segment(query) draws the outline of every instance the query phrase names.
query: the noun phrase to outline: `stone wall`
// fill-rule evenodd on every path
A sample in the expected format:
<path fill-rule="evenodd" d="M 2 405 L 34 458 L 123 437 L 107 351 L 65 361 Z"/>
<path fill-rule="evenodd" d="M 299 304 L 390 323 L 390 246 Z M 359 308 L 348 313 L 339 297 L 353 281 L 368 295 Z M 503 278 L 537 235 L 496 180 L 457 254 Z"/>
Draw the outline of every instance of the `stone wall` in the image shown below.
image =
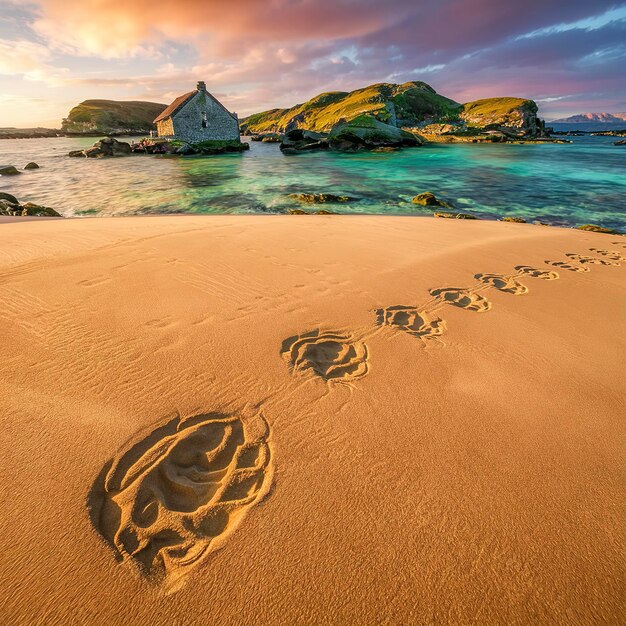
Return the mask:
<path fill-rule="evenodd" d="M 169 137 L 174 135 L 174 128 L 172 120 L 173 118 L 169 117 L 165 119 L 157 122 L 157 132 L 159 137 Z"/>
<path fill-rule="evenodd" d="M 173 116 L 174 138 L 191 142 L 197 142 L 215 140 L 222 140 L 239 141 L 239 125 L 236 119 L 204 91 L 199 91 L 190 101 L 186 103 L 180 111 Z M 203 112 L 206 113 L 206 128 L 202 126 Z M 162 133 L 159 128 L 159 136 Z"/>

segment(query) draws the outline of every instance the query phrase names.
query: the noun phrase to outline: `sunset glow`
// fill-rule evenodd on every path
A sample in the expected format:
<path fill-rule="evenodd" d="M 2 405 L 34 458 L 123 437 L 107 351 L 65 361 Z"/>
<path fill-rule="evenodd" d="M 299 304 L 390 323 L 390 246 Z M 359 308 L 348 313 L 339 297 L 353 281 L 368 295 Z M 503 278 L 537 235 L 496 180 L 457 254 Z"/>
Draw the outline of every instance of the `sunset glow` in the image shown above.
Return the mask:
<path fill-rule="evenodd" d="M 243 0 L 228 3 L 215 0 L 84 0 L 79 3 L 62 0 L 40 0 L 30 3 L 0 0 L 0 126 L 56 126 L 74 104 L 88 98 L 133 99 L 167 103 L 201 78 L 228 107 L 241 115 L 301 102 L 325 90 L 350 90 L 373 82 L 421 80 L 460 102 L 488 96 L 513 95 L 535 99 L 547 119 L 589 110 L 616 112 L 626 110 L 626 83 L 622 74 L 626 58 L 626 4 L 603 0 L 511 3 L 492 0 L 448 0 L 441 2 L 398 0 L 389 11 L 389 3 L 376 0 Z"/>

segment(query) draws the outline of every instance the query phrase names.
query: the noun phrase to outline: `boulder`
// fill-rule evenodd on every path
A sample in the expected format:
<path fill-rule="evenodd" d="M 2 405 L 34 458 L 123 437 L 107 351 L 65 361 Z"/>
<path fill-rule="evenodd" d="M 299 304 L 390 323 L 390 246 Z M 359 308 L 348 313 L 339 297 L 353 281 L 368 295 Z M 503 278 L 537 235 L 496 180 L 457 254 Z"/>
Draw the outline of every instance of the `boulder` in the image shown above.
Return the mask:
<path fill-rule="evenodd" d="M 613 143 L 617 146 L 626 145 L 626 139 L 622 140 L 620 140 Z"/>
<path fill-rule="evenodd" d="M 112 137 L 106 137 L 95 143 L 90 149 L 71 151 L 69 154 L 70 157 L 75 157 L 100 158 L 126 156 L 132 154 L 132 150 L 130 144 L 116 140 Z"/>
<path fill-rule="evenodd" d="M 19 204 L 17 198 L 11 194 L 4 192 L 0 192 L 0 200 L 5 200 L 11 203 L 15 204 Z"/>
<path fill-rule="evenodd" d="M 450 204 L 444 201 L 438 199 L 433 193 L 429 192 L 425 192 L 419 194 L 412 199 L 412 203 L 417 204 L 423 206 L 434 206 L 446 208 L 453 208 Z"/>
<path fill-rule="evenodd" d="M 326 150 L 329 147 L 326 135 L 319 133 L 298 128 L 288 131 L 284 136 L 280 145 L 281 151 L 286 154 L 292 154 L 304 151 Z"/>
<path fill-rule="evenodd" d="M 0 216 L 8 216 L 21 215 L 21 207 L 17 203 L 13 203 L 6 200 L 0 199 Z"/>
<path fill-rule="evenodd" d="M 351 196 L 339 195 L 324 193 L 310 194 L 312 193 L 295 193 L 289 195 L 290 198 L 307 203 L 343 203 L 355 200 Z"/>
<path fill-rule="evenodd" d="M 16 175 L 22 173 L 20 172 L 19 172 L 15 166 L 9 165 L 11 166 L 0 166 L 0 175 L 6 176 L 11 175 Z"/>
<path fill-rule="evenodd" d="M 468 219 L 473 220 L 478 219 L 473 215 L 465 213 L 438 212 L 434 212 L 433 216 L 438 218 L 461 219 Z"/>
<path fill-rule="evenodd" d="M 332 129 L 328 139 L 330 147 L 335 150 L 346 151 L 369 150 L 382 147 L 402 147 L 423 145 L 423 141 L 411 133 L 391 125 L 384 123 L 369 115 L 361 115 L 351 121 L 339 123 Z"/>
<path fill-rule="evenodd" d="M 27 202 L 22 207 L 22 215 L 37 216 L 62 217 L 58 212 L 51 208 L 38 205 L 33 203 Z"/>
<path fill-rule="evenodd" d="M 24 168 L 25 170 L 38 169 L 41 167 L 36 163 L 34 162 L 29 162 Z"/>
<path fill-rule="evenodd" d="M 53 209 L 32 203 L 29 202 L 22 205 L 16 202 L 13 202 L 7 199 L 0 199 L 0 215 L 5 216 L 39 216 L 62 217 L 59 213 Z M 10 194 L 2 194 L 6 196 L 10 196 Z"/>

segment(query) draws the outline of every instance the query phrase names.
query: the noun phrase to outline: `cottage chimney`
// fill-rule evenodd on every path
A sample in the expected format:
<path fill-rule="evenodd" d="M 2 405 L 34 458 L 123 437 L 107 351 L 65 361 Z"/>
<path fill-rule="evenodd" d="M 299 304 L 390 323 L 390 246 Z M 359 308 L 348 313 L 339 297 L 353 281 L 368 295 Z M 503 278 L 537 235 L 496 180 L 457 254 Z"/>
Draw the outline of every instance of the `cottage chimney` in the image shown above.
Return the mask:
<path fill-rule="evenodd" d="M 198 81 L 197 84 L 197 90 L 201 92 L 207 91 L 206 90 L 206 85 L 204 81 Z"/>

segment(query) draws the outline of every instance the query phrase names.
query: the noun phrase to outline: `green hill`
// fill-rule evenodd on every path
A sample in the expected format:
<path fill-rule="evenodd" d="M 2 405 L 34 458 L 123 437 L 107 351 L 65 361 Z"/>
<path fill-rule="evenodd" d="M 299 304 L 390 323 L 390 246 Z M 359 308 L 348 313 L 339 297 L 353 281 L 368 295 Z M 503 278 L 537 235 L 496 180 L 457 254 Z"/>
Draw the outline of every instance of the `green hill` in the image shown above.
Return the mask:
<path fill-rule="evenodd" d="M 120 134 L 125 132 L 136 133 L 144 133 L 154 129 L 153 121 L 167 106 L 158 103 L 134 101 L 86 100 L 73 108 L 63 121 L 62 126 L 63 131 L 70 134 Z"/>
<path fill-rule="evenodd" d="M 339 121 L 350 121 L 363 114 L 371 115 L 381 121 L 397 127 L 412 126 L 431 118 L 444 119 L 457 118 L 462 105 L 439 94 L 431 87 L 424 82 L 409 82 L 401 85 L 385 83 L 376 84 L 350 92 L 330 92 L 321 94 L 305 103 L 286 109 L 275 109 L 252 115 L 242 120 L 240 125 L 243 133 L 252 134 L 275 132 L 282 133 L 293 128 L 303 128 L 319 132 L 330 131 Z"/>
<path fill-rule="evenodd" d="M 537 118 L 537 106 L 534 101 L 521 98 L 504 97 L 483 99 L 462 104 L 439 94 L 424 82 L 409 82 L 400 85 L 384 83 L 376 84 L 350 92 L 328 92 L 288 109 L 275 109 L 252 115 L 241 121 L 240 127 L 244 134 L 282 133 L 297 128 L 320 132 L 328 132 L 340 122 L 349 122 L 364 114 L 394 127 L 407 128 L 428 134 L 474 134 L 496 128 L 503 131 L 528 138 L 540 135 L 545 125 Z"/>

